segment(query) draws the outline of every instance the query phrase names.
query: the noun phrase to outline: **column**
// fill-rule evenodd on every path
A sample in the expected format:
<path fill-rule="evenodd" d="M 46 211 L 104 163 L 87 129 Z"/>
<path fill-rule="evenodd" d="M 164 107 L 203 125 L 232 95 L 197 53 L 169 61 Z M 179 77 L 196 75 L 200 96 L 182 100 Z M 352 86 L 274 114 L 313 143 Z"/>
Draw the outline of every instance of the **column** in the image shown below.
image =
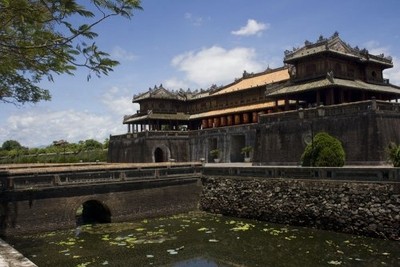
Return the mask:
<path fill-rule="evenodd" d="M 235 114 L 234 117 L 234 124 L 237 125 L 241 123 L 241 119 L 239 118 L 241 118 L 240 114 Z"/>
<path fill-rule="evenodd" d="M 228 126 L 231 126 L 233 123 L 233 119 L 232 115 L 228 115 L 227 118 L 227 122 Z"/>
<path fill-rule="evenodd" d="M 244 124 L 248 124 L 250 122 L 249 119 L 249 114 L 248 113 L 244 113 L 243 116 L 243 122 Z"/>
<path fill-rule="evenodd" d="M 253 112 L 252 115 L 252 122 L 254 123 L 258 122 L 258 113 L 257 112 Z"/>
<path fill-rule="evenodd" d="M 220 119 L 220 123 L 222 127 L 226 126 L 227 121 L 226 123 L 226 117 L 224 116 L 223 115 Z"/>
<path fill-rule="evenodd" d="M 285 108 L 284 106 L 285 111 L 289 111 L 290 107 L 289 106 L 289 100 L 287 96 L 285 99 Z"/>
<path fill-rule="evenodd" d="M 214 125 L 215 127 L 219 127 L 220 125 L 220 118 L 219 117 L 215 117 L 214 120 Z"/>
<path fill-rule="evenodd" d="M 214 127 L 213 120 L 214 119 L 210 118 L 208 120 L 208 125 L 210 128 Z"/>

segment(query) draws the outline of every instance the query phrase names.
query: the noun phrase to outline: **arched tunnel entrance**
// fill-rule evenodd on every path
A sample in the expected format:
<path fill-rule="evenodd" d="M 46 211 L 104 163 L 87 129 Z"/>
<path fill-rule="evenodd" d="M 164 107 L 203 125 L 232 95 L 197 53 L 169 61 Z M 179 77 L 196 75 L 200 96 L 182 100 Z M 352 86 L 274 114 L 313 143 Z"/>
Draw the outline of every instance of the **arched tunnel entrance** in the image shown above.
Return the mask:
<path fill-rule="evenodd" d="M 78 209 L 76 215 L 76 221 L 77 225 L 93 224 L 110 223 L 111 223 L 111 213 L 109 209 L 109 208 L 99 201 L 95 200 L 91 200 L 84 202 Z"/>
<path fill-rule="evenodd" d="M 157 147 L 154 152 L 154 156 L 155 162 L 163 162 L 165 161 L 164 156 L 163 150 L 161 148 Z"/>

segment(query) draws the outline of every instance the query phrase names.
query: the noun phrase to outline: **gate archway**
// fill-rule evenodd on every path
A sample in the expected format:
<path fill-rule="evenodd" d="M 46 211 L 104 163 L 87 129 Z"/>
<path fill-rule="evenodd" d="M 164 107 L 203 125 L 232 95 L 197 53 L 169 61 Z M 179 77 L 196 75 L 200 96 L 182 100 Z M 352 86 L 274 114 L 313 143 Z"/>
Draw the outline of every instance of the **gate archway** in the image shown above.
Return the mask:
<path fill-rule="evenodd" d="M 154 161 L 157 162 L 162 162 L 167 161 L 164 158 L 164 154 L 162 149 L 158 147 L 157 147 L 154 152 Z"/>
<path fill-rule="evenodd" d="M 152 162 L 168 162 L 171 157 L 171 153 L 169 147 L 165 145 L 161 144 L 154 147 L 153 146 L 152 153 Z"/>

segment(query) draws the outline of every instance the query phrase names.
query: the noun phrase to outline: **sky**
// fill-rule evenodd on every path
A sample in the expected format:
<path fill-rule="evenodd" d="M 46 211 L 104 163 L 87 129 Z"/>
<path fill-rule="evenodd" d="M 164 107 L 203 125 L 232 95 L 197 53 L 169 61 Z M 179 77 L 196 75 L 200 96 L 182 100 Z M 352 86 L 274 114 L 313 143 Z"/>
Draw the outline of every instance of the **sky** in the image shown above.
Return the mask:
<path fill-rule="evenodd" d="M 393 84 L 400 86 L 400 0 L 341 0 L 335 1 L 307 0 L 303 1 L 289 0 L 150 0 L 142 0 L 143 10 L 137 10 L 131 19 L 113 18 L 102 23 L 93 30 L 99 34 L 95 44 L 121 63 L 108 76 L 94 77 L 87 81 L 88 69 L 79 69 L 74 76 L 66 75 L 54 76 L 54 82 L 42 82 L 41 86 L 50 90 L 53 100 L 19 106 L 0 102 L 0 145 L 7 140 L 17 140 L 22 145 L 30 148 L 50 145 L 54 141 L 62 139 L 71 142 L 89 139 L 95 139 L 102 142 L 111 135 L 125 134 L 128 128 L 122 124 L 123 116 L 134 114 L 139 107 L 132 103 L 133 96 L 161 84 L 169 90 L 206 89 L 213 85 L 225 85 L 242 76 L 243 71 L 256 72 L 283 66 L 284 51 L 303 46 L 306 40 L 314 42 L 321 36 L 330 37 L 337 31 L 342 40 L 354 47 L 365 48 L 372 54 L 384 54 L 393 58 L 394 68 L 384 71 L 384 76 Z M 87 4 L 86 0 L 80 1 Z"/>

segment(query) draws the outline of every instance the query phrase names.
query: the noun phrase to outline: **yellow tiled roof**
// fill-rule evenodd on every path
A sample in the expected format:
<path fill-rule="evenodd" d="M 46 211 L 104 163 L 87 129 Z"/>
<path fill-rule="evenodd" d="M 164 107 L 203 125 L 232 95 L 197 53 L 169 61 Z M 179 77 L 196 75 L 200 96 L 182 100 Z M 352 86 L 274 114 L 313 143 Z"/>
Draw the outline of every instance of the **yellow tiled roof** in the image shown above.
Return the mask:
<path fill-rule="evenodd" d="M 195 114 L 190 115 L 190 119 L 197 119 L 201 118 L 217 116 L 222 115 L 227 115 L 229 114 L 242 112 L 249 111 L 262 110 L 260 109 L 270 108 L 275 106 L 275 101 L 268 101 L 270 102 L 265 102 L 257 104 L 242 106 L 231 108 L 216 110 Z M 284 100 L 279 100 L 277 105 L 284 105 Z"/>
<path fill-rule="evenodd" d="M 289 73 L 287 67 L 279 70 L 258 75 L 252 77 L 244 78 L 235 83 L 231 84 L 224 88 L 211 94 L 211 96 L 224 94 L 242 90 L 250 89 L 255 87 L 262 86 L 269 84 L 286 80 L 290 79 Z"/>

